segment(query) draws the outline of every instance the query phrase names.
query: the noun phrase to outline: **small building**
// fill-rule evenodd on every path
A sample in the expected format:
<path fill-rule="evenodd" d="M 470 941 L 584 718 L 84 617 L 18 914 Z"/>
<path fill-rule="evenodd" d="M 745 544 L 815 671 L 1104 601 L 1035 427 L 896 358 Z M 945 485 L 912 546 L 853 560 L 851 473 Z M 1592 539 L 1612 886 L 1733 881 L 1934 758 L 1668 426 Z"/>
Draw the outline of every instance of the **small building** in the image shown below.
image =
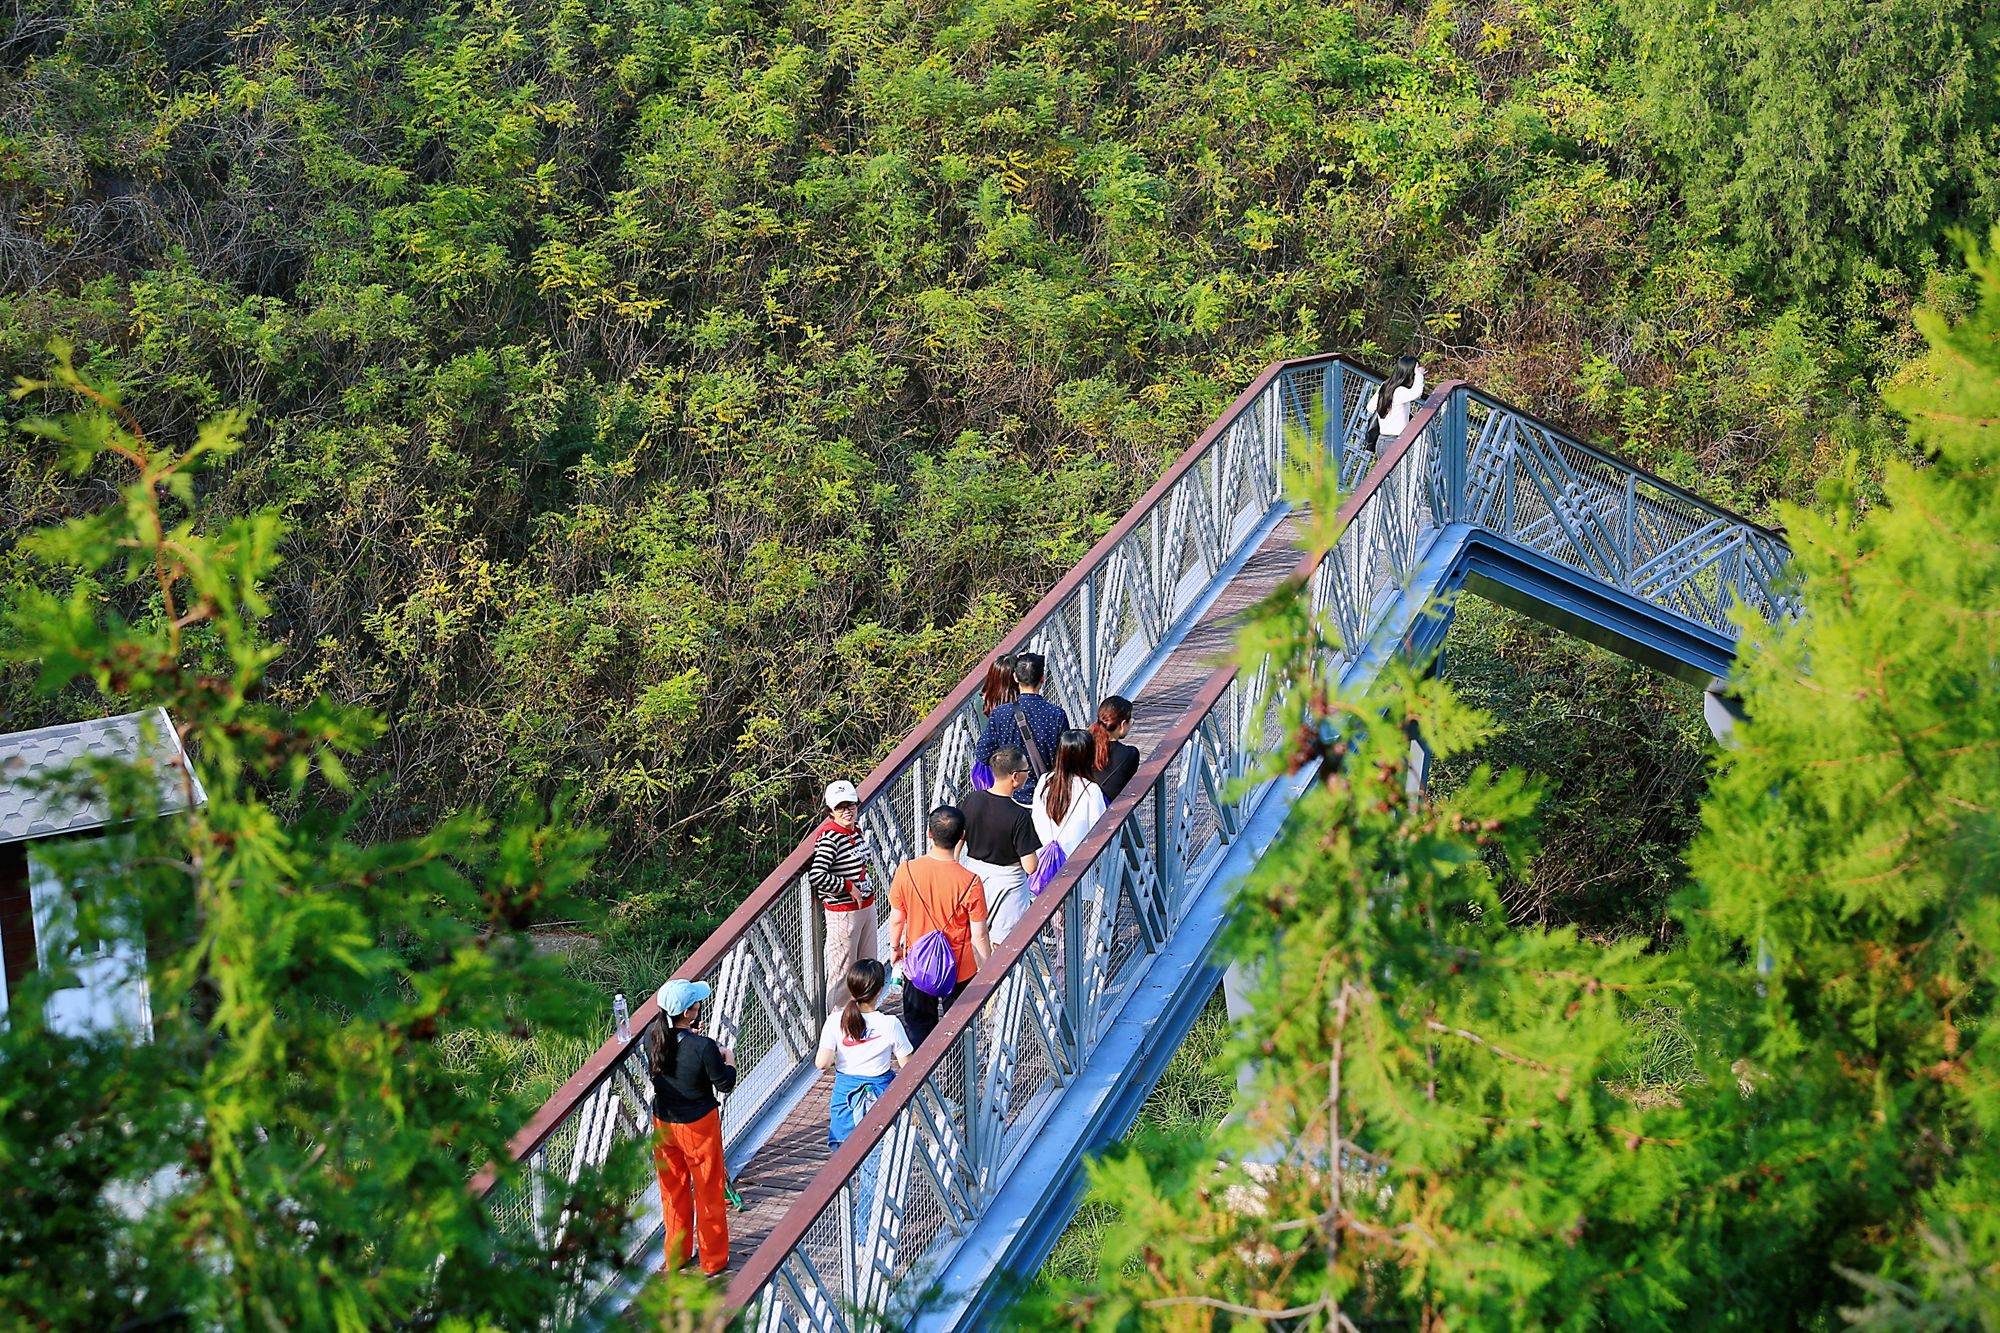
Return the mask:
<path fill-rule="evenodd" d="M 113 811 L 103 793 L 92 793 L 90 784 L 47 783 L 72 765 L 94 758 L 124 760 L 150 772 L 155 814 L 173 814 L 203 803 L 205 794 L 165 710 L 156 707 L 129 714 L 0 735 L 0 960 L 4 961 L 4 987 L 0 987 L 0 1022 L 26 976 L 64 961 L 74 967 L 78 984 L 54 992 L 47 1001 L 49 1027 L 73 1035 L 119 1027 L 149 1037 L 151 1018 L 144 948 L 135 938 L 85 946 L 76 939 L 74 899 L 59 879 L 53 850 L 76 839 L 120 840 L 131 810 Z"/>

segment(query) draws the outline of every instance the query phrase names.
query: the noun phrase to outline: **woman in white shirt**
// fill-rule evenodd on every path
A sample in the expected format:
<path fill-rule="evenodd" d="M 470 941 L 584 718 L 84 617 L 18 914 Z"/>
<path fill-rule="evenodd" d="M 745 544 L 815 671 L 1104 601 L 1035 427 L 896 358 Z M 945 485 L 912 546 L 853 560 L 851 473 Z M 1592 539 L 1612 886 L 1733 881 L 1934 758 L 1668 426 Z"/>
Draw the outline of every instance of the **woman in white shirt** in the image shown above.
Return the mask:
<path fill-rule="evenodd" d="M 850 998 L 841 1012 L 829 1015 L 823 1027 L 815 1057 L 815 1067 L 836 1073 L 831 1097 L 828 1148 L 838 1148 L 888 1087 L 895 1069 L 903 1066 L 914 1049 L 899 1018 L 875 1012 L 886 981 L 886 970 L 877 959 L 860 959 L 850 966 L 846 979 Z"/>
<path fill-rule="evenodd" d="M 1045 848 L 1051 844 L 1060 845 L 1065 861 L 1074 853 L 1096 821 L 1104 814 L 1107 805 L 1101 790 L 1091 778 L 1095 749 L 1091 733 L 1078 729 L 1062 731 L 1051 771 L 1037 782 L 1031 808 L 1034 827 Z"/>
<path fill-rule="evenodd" d="M 1376 449 L 1381 442 L 1392 443 L 1407 429 L 1412 412 L 1425 395 L 1425 372 L 1413 355 L 1403 355 L 1377 392 L 1374 405 L 1374 420 L 1371 426 L 1368 443 L 1370 450 Z"/>

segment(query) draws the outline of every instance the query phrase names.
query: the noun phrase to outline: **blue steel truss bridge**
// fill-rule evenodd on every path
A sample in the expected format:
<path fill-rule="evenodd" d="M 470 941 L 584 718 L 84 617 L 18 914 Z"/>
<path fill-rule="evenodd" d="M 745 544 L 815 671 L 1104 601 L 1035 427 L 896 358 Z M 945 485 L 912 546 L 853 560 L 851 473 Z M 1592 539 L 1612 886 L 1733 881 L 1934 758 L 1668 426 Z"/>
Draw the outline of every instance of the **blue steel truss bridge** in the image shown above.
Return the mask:
<path fill-rule="evenodd" d="M 1282 679 L 1229 664 L 1232 619 L 1289 578 L 1303 586 L 1333 648 L 1317 667 L 1328 684 L 1361 689 L 1393 654 L 1431 651 L 1449 628 L 1440 600 L 1465 588 L 1716 692 L 1734 660 L 1737 606 L 1771 620 L 1795 612 L 1783 539 L 1459 381 L 1437 386 L 1400 438 L 1364 447 L 1376 373 L 1337 355 L 1271 365 L 988 656 L 1027 648 L 1047 655 L 1050 696 L 1082 720 L 1110 693 L 1132 697 L 1142 768 L 847 1142 L 829 1155 L 824 1143 L 828 1082 L 811 1063 L 824 1010 L 820 912 L 802 878 L 810 846 L 796 848 L 675 974 L 712 984 L 707 1030 L 735 1053 L 740 1081 L 722 1111 L 726 1154 L 745 1206 L 732 1214 L 731 1304 L 758 1330 L 995 1327 L 1012 1277 L 1038 1268 L 1078 1202 L 1082 1159 L 1122 1136 L 1220 978 L 1212 953 L 1235 884 L 1273 838 L 1313 771 L 1246 782 L 1274 746 Z M 620 1140 L 652 1134 L 644 1037 L 660 1016 L 650 998 L 634 1017 L 631 1038 L 607 1041 L 512 1142 L 521 1170 L 480 1184 L 502 1217 L 549 1240 L 571 1224 L 555 1201 Z M 926 812 L 967 790 L 984 660 L 860 784 L 864 826 L 879 883 L 922 847 Z M 1288 450 L 1322 449 L 1342 479 L 1342 528 L 1331 548 L 1302 556 L 1281 478 Z M 638 1217 L 622 1271 L 574 1273 L 571 1312 L 584 1321 L 617 1311 L 660 1262 L 659 1201 L 650 1184 L 631 1201 Z"/>

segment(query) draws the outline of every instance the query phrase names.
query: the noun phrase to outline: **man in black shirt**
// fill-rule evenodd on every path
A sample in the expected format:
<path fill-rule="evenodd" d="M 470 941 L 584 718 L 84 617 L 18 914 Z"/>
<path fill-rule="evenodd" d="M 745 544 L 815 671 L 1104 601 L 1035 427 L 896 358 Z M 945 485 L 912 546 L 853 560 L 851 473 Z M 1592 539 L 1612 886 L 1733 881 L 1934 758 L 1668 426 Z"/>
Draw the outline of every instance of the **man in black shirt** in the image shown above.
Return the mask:
<path fill-rule="evenodd" d="M 1029 902 L 1026 890 L 1027 878 L 1035 872 L 1040 845 L 1029 809 L 1015 802 L 1014 793 L 1027 781 L 1028 769 L 1023 753 L 1016 747 L 999 747 L 988 760 L 994 776 L 991 791 L 970 793 L 961 803 L 966 825 L 960 853 L 961 864 L 980 877 L 985 890 L 990 937 L 996 947 L 1025 912 Z"/>

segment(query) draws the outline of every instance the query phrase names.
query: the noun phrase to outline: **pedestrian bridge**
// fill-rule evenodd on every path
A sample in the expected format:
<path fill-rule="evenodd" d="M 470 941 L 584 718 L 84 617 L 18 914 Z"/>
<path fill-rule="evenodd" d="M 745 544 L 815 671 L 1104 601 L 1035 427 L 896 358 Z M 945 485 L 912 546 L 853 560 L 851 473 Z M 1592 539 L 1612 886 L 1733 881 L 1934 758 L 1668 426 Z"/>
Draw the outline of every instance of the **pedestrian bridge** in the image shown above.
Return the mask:
<path fill-rule="evenodd" d="M 1143 767 L 846 1144 L 829 1156 L 824 1144 L 828 1077 L 811 1066 L 821 1015 L 820 915 L 802 878 L 810 847 L 801 844 L 675 974 L 713 984 L 707 1029 L 736 1055 L 740 1081 L 722 1112 L 727 1158 L 745 1206 L 732 1214 L 731 1304 L 760 1330 L 991 1326 L 1012 1282 L 1038 1268 L 1078 1202 L 1083 1157 L 1121 1137 L 1220 978 L 1211 954 L 1234 881 L 1258 858 L 1312 772 L 1242 782 L 1283 738 L 1270 734 L 1282 680 L 1228 664 L 1232 617 L 1290 577 L 1303 583 L 1332 644 L 1321 666 L 1326 681 L 1359 687 L 1393 654 L 1436 647 L 1450 623 L 1437 598 L 1464 586 L 1707 688 L 1730 670 L 1739 602 L 1770 618 L 1790 612 L 1784 540 L 1459 381 L 1437 386 L 1402 436 L 1375 456 L 1362 448 L 1375 373 L 1340 356 L 1271 365 L 992 652 L 1032 649 L 1048 656 L 1049 695 L 1082 720 L 1105 693 L 1132 696 Z M 651 1136 L 643 1036 L 659 1016 L 651 999 L 634 1015 L 631 1038 L 609 1040 L 512 1142 L 526 1168 L 491 1191 L 492 1205 L 548 1239 L 569 1222 L 551 1201 L 622 1139 Z M 898 862 L 922 851 L 925 813 L 966 790 L 984 661 L 859 785 L 874 866 L 883 884 Z M 1280 477 L 1288 448 L 1324 449 L 1342 477 L 1344 527 L 1331 549 L 1301 557 Z M 632 1202 L 639 1217 L 625 1272 L 575 1274 L 574 1309 L 581 1318 L 616 1311 L 659 1264 L 659 1202 L 650 1182 Z"/>

